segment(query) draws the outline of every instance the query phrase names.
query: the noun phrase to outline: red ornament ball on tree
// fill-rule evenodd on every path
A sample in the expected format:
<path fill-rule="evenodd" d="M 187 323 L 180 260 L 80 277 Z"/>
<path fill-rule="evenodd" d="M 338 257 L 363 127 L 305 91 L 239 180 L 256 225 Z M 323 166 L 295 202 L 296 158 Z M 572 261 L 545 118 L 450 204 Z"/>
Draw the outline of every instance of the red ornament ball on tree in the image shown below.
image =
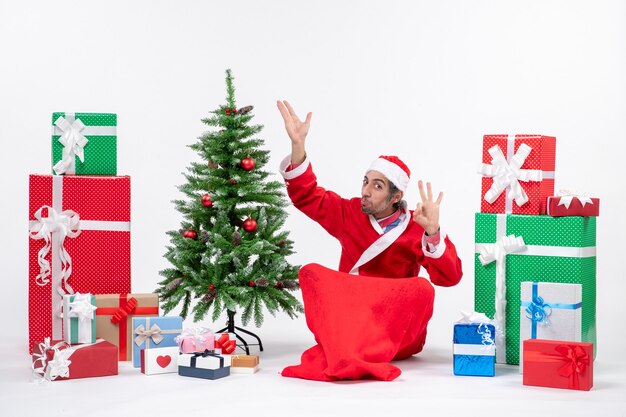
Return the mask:
<path fill-rule="evenodd" d="M 214 285 L 212 284 L 211 283 L 209 289 L 212 290 L 214 290 Z"/>
<path fill-rule="evenodd" d="M 244 221 L 242 226 L 245 231 L 248 232 L 252 232 L 256 231 L 257 227 L 257 222 L 253 219 L 249 217 L 249 218 Z"/>
<path fill-rule="evenodd" d="M 197 238 L 197 233 L 193 229 L 189 229 L 184 232 L 183 237 L 188 239 L 192 239 L 196 240 Z"/>
<path fill-rule="evenodd" d="M 238 184 L 237 183 L 237 181 L 233 179 L 229 179 L 228 182 L 234 185 Z"/>
<path fill-rule="evenodd" d="M 242 159 L 240 164 L 241 168 L 245 170 L 246 171 L 250 171 L 254 169 L 255 167 L 255 160 L 249 156 L 243 159 Z"/>
<path fill-rule="evenodd" d="M 254 281 L 250 280 L 248 284 L 250 287 L 254 287 L 255 285 Z"/>
<path fill-rule="evenodd" d="M 276 288 L 281 288 L 283 286 L 282 281 L 277 281 L 275 285 Z"/>
<path fill-rule="evenodd" d="M 213 203 L 209 194 L 204 194 L 202 197 L 202 204 L 206 207 L 212 207 Z"/>

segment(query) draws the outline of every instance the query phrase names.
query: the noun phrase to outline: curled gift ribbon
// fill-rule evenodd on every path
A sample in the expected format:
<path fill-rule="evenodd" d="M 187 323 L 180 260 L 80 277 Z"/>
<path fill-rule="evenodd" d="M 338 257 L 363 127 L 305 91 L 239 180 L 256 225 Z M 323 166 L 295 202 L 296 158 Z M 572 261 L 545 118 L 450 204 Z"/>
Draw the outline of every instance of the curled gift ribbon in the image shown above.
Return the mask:
<path fill-rule="evenodd" d="M 163 340 L 162 331 L 158 325 L 154 324 L 148 329 L 142 324 L 134 329 L 134 333 L 138 335 L 134 338 L 135 345 L 141 346 L 147 339 L 151 339 L 155 344 L 159 344 Z"/>
<path fill-rule="evenodd" d="M 551 315 L 552 309 L 550 305 L 544 301 L 542 297 L 537 295 L 532 300 L 526 308 L 525 310 L 526 314 L 526 318 L 534 322 L 544 324 L 548 324 L 549 316 Z"/>
<path fill-rule="evenodd" d="M 572 191 L 568 190 L 560 190 L 558 194 L 561 197 L 558 204 L 559 206 L 563 205 L 568 209 L 574 199 L 578 199 L 581 203 L 583 208 L 587 203 L 594 204 L 591 198 L 582 193 Z"/>
<path fill-rule="evenodd" d="M 40 353 L 33 353 L 34 360 L 32 366 L 33 374 L 36 380 L 42 381 L 46 380 L 53 380 L 60 376 L 69 376 L 69 364 L 72 362 L 68 360 L 69 355 L 66 356 L 64 361 L 58 360 L 54 365 L 54 373 L 49 365 L 53 361 L 47 362 L 47 351 L 53 349 L 55 358 L 61 347 L 69 347 L 69 345 L 63 341 L 57 343 L 53 346 L 51 346 L 51 338 L 45 338 L 43 343 L 39 343 L 39 349 Z"/>
<path fill-rule="evenodd" d="M 65 287 L 68 293 L 73 293 L 73 291 L 67 282 L 72 272 L 72 262 L 69 254 L 63 245 L 66 237 L 74 238 L 80 234 L 80 218 L 78 214 L 71 210 L 66 210 L 59 213 L 53 208 L 48 206 L 43 206 L 34 213 L 35 221 L 31 223 L 30 230 L 30 238 L 38 240 L 44 238 L 45 244 L 38 253 L 38 263 L 40 267 L 40 272 L 36 278 L 36 283 L 41 286 L 47 285 L 50 281 L 51 268 L 49 262 L 45 259 L 51 248 L 51 239 L 54 232 L 58 233 L 58 252 L 61 263 L 61 286 L 58 290 L 62 296 L 64 293 L 61 287 Z M 47 217 L 43 217 L 43 210 L 47 208 Z"/>
<path fill-rule="evenodd" d="M 203 327 L 196 328 L 187 328 L 180 335 L 176 336 L 175 340 L 181 351 L 181 352 L 185 353 L 202 352 L 206 350 L 213 350 L 214 348 L 215 337 L 213 333 L 210 329 Z"/>
<path fill-rule="evenodd" d="M 86 127 L 80 119 L 76 119 L 71 123 L 61 116 L 55 121 L 55 125 L 63 132 L 61 136 L 58 140 L 63 146 L 62 159 L 54 165 L 53 169 L 57 175 L 68 173 L 75 173 L 75 157 L 77 156 L 84 163 L 84 146 L 88 143 L 88 139 L 80 132 Z"/>
<path fill-rule="evenodd" d="M 41 382 L 45 380 L 51 381 L 60 378 L 69 378 L 70 374 L 69 365 L 71 364 L 70 357 L 76 350 L 95 345 L 104 341 L 104 339 L 99 339 L 94 343 L 82 344 L 73 346 L 63 341 L 57 343 L 53 346 L 49 345 L 51 341 L 49 337 L 44 339 L 44 342 L 39 344 L 40 354 L 32 353 L 36 359 L 33 363 L 32 367 L 35 377 Z M 51 360 L 47 362 L 47 351 L 53 350 L 53 356 Z M 38 362 L 41 365 L 37 366 Z"/>
<path fill-rule="evenodd" d="M 494 316 L 496 331 L 496 344 L 497 360 L 500 364 L 506 362 L 505 357 L 506 353 L 505 346 L 506 322 L 506 255 L 512 253 L 518 252 L 526 248 L 523 238 L 520 236 L 508 235 L 510 236 L 503 236 L 497 240 L 495 244 L 487 244 L 479 251 L 479 260 L 483 266 L 495 261 L 496 265 L 496 283 L 495 306 L 495 312 Z"/>
<path fill-rule="evenodd" d="M 542 181 L 542 170 L 537 170 L 521 169 L 521 167 L 532 150 L 530 146 L 526 144 L 521 144 L 514 156 L 510 158 L 510 163 L 506 158 L 498 145 L 492 146 L 488 151 L 492 158 L 491 165 L 482 163 L 477 172 L 484 176 L 493 177 L 493 184 L 483 198 L 491 205 L 505 189 L 509 188 L 509 195 L 506 197 L 514 200 L 519 207 L 528 202 L 528 197 L 521 186 L 520 182 L 537 181 Z"/>
<path fill-rule="evenodd" d="M 479 325 L 477 331 L 481 336 L 483 345 L 491 345 L 496 344 L 491 331 L 487 325 L 491 324 L 498 329 L 494 321 L 494 320 L 488 318 L 484 313 L 474 312 L 469 313 L 461 311 L 462 318 L 455 323 L 465 324 L 478 323 Z"/>

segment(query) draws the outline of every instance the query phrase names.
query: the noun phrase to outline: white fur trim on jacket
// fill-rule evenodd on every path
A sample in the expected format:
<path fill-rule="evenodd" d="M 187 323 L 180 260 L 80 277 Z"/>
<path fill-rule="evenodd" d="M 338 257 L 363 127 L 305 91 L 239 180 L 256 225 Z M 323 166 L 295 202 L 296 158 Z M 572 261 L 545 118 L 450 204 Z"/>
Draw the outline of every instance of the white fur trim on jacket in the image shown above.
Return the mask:
<path fill-rule="evenodd" d="M 279 171 L 285 180 L 289 180 L 297 177 L 303 174 L 307 169 L 310 164 L 310 160 L 309 160 L 308 156 L 305 156 L 305 160 L 298 166 L 294 169 L 287 171 L 286 170 L 291 164 L 291 154 L 284 158 L 281 162 L 279 166 Z"/>
<path fill-rule="evenodd" d="M 446 236 L 440 229 L 440 241 L 433 252 L 429 251 L 428 245 L 425 238 L 425 233 L 422 237 L 422 248 L 425 256 L 427 257 L 436 259 L 441 257 L 445 251 L 446 247 L 445 240 Z"/>

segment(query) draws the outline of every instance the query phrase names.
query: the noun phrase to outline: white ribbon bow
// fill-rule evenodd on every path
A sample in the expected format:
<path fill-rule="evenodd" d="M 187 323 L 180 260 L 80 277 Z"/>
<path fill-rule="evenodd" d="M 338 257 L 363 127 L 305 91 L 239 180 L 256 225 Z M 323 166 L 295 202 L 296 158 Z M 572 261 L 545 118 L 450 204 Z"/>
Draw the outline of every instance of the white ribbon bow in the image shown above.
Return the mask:
<path fill-rule="evenodd" d="M 482 163 L 478 171 L 482 176 L 493 177 L 494 182 L 483 198 L 491 205 L 505 189 L 509 188 L 509 194 L 507 198 L 514 199 L 518 206 L 521 206 L 528 201 L 528 197 L 518 181 L 542 181 L 542 170 L 537 170 L 521 169 L 521 167 L 532 150 L 530 146 L 526 144 L 521 144 L 514 156 L 512 156 L 508 162 L 498 144 L 487 150 L 492 158 L 491 165 Z"/>
<path fill-rule="evenodd" d="M 503 236 L 497 240 L 495 244 L 488 244 L 483 246 L 479 252 L 479 260 L 483 266 L 495 261 L 496 265 L 496 282 L 495 311 L 494 318 L 496 330 L 496 350 L 498 358 L 498 362 L 503 362 L 503 358 L 505 354 L 506 314 L 506 255 L 518 252 L 526 248 L 525 242 L 521 236 L 508 235 L 510 236 Z"/>
<path fill-rule="evenodd" d="M 61 116 L 55 121 L 55 125 L 63 132 L 61 136 L 58 140 L 64 146 L 61 160 L 54 165 L 53 169 L 57 175 L 68 173 L 75 173 L 75 158 L 77 155 L 81 162 L 84 162 L 84 146 L 88 143 L 88 139 L 80 132 L 86 127 L 80 119 L 76 119 L 71 123 Z"/>
<path fill-rule="evenodd" d="M 593 204 L 592 199 L 585 195 L 585 194 L 568 190 L 560 190 L 558 194 L 561 197 L 558 206 L 564 205 L 568 209 L 573 199 L 577 199 L 581 202 L 582 208 L 588 203 Z"/>
<path fill-rule="evenodd" d="M 49 361 L 46 370 L 46 379 L 53 380 L 59 377 L 68 378 L 70 374 L 69 365 L 71 364 L 70 357 L 74 352 L 72 348 L 62 349 L 63 350 L 54 349 L 54 354 L 53 359 Z"/>
<path fill-rule="evenodd" d="M 159 344 L 164 338 L 161 333 L 162 333 L 161 328 L 156 324 L 152 324 L 149 330 L 144 328 L 146 327 L 142 324 L 137 327 L 134 331 L 137 335 L 134 340 L 135 344 L 139 346 L 145 342 L 150 337 L 154 343 Z"/>
<path fill-rule="evenodd" d="M 62 341 L 57 343 L 53 346 L 50 345 L 51 340 L 48 336 L 44 341 L 45 342 L 39 344 L 39 349 L 41 353 L 33 353 L 33 357 L 37 358 L 33 361 L 32 367 L 35 378 L 41 381 L 47 380 L 53 380 L 59 377 L 69 377 L 69 364 L 72 362 L 68 360 L 73 351 L 70 349 L 68 344 Z M 47 361 L 47 351 L 52 349 L 54 351 L 54 355 L 52 361 Z M 64 346 L 68 346 L 68 349 L 60 350 L 59 348 Z M 62 355 L 59 353 L 64 351 L 69 351 Z"/>
<path fill-rule="evenodd" d="M 48 206 L 43 206 L 34 213 L 36 221 L 31 224 L 30 229 L 30 238 L 38 240 L 45 239 L 45 244 L 38 253 L 38 263 L 40 267 L 40 272 L 36 279 L 36 283 L 41 286 L 49 284 L 51 271 L 50 264 L 45 258 L 51 249 L 51 243 L 52 233 L 58 233 L 58 242 L 59 246 L 58 251 L 62 266 L 61 271 L 61 282 L 67 289 L 68 293 L 73 293 L 73 291 L 67 282 L 72 272 L 72 262 L 69 254 L 63 245 L 66 237 L 74 238 L 80 234 L 80 218 L 78 214 L 71 210 L 66 210 L 59 213 L 53 208 Z M 47 209 L 47 217 L 42 216 L 43 209 Z M 63 289 L 59 288 L 60 295 L 63 295 Z"/>
<path fill-rule="evenodd" d="M 85 322 L 93 320 L 95 308 L 97 307 L 91 304 L 91 294 L 84 294 L 76 293 L 73 300 L 69 305 L 70 308 L 68 313 L 68 317 L 77 317 L 80 322 Z"/>

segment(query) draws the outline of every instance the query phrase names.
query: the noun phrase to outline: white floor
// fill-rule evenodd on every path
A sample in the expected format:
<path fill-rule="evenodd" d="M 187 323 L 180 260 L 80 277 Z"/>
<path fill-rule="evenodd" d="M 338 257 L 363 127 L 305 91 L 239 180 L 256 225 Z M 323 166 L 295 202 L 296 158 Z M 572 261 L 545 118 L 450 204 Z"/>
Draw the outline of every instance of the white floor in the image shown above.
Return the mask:
<path fill-rule="evenodd" d="M 4 338 L 0 343 L 0 401 L 3 416 L 142 416 L 203 416 L 338 416 L 397 416 L 400 411 L 409 415 L 502 416 L 533 415 L 545 417 L 560 416 L 626 416 L 626 361 L 614 362 L 600 358 L 594 364 L 594 388 L 588 392 L 522 386 L 517 367 L 498 365 L 495 378 L 475 377 L 456 377 L 452 375 L 450 346 L 428 342 L 425 351 L 416 357 L 396 363 L 403 371 L 401 376 L 393 382 L 363 381 L 331 383 L 316 382 L 280 377 L 279 372 L 286 365 L 298 363 L 301 352 L 311 345 L 311 340 L 303 334 L 269 332 L 264 337 L 264 350 L 261 354 L 261 371 L 253 375 L 235 375 L 215 381 L 179 377 L 175 374 L 144 376 L 127 362 L 120 363 L 119 376 L 54 382 L 39 384 L 31 379 L 29 358 L 25 353 L 21 341 Z"/>

